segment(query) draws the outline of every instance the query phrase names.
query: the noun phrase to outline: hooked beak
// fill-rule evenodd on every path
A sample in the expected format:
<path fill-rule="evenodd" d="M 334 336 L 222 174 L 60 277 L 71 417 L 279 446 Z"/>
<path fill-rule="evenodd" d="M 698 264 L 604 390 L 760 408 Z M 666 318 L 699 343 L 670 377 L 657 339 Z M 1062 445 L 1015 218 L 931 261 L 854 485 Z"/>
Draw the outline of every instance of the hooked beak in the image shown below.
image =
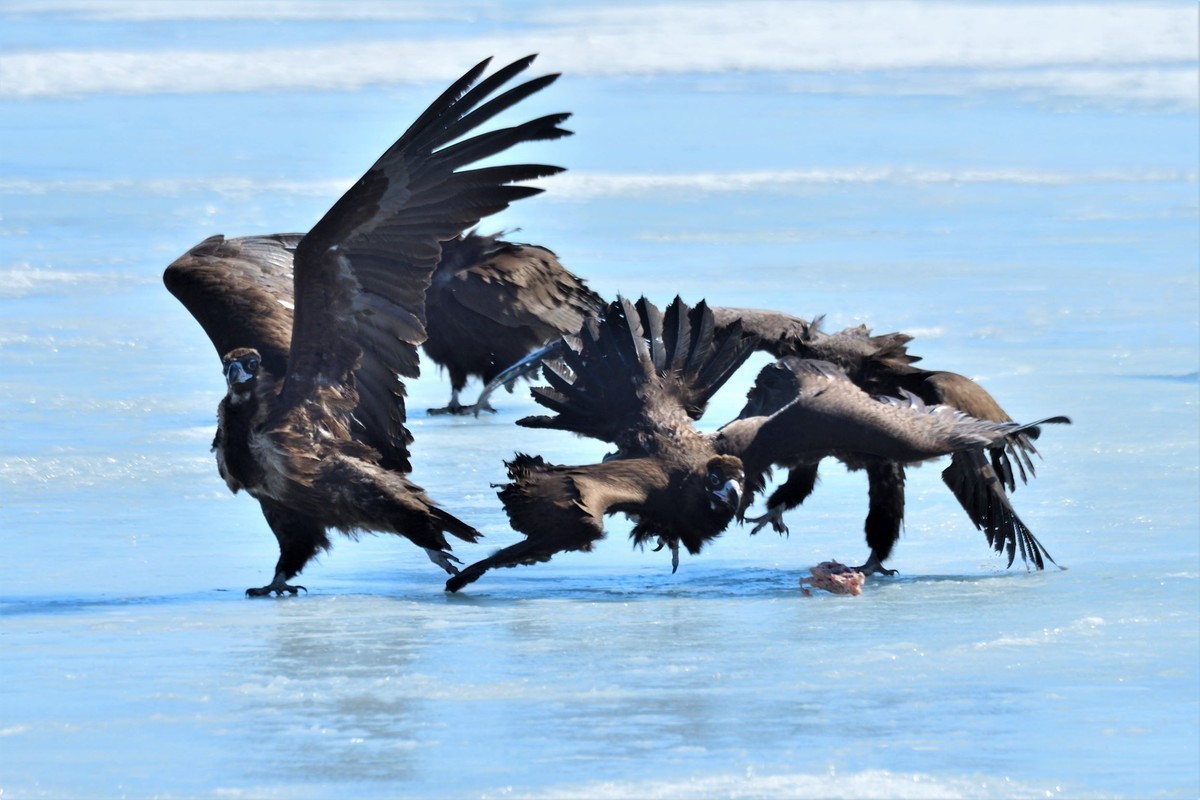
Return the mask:
<path fill-rule="evenodd" d="M 226 368 L 226 374 L 227 384 L 231 386 L 243 383 L 251 379 L 252 375 L 245 370 L 240 362 L 234 361 Z"/>
<path fill-rule="evenodd" d="M 723 507 L 735 513 L 740 509 L 742 495 L 742 486 L 740 482 L 734 479 L 729 479 L 719 488 L 710 491 L 710 503 L 715 507 Z"/>

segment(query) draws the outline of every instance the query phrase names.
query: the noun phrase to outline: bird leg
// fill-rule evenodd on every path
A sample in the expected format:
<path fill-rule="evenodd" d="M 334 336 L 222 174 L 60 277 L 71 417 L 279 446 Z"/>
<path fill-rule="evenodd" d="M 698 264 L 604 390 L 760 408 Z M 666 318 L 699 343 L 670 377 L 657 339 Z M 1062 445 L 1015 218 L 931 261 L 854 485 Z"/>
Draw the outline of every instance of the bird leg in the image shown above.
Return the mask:
<path fill-rule="evenodd" d="M 429 415 L 455 415 L 460 416 L 473 415 L 477 417 L 481 412 L 495 413 L 495 410 L 488 401 L 490 390 L 485 388 L 476 402 L 470 405 L 462 405 L 458 398 L 460 392 L 456 389 L 452 389 L 452 396 L 446 407 L 426 409 Z"/>
<path fill-rule="evenodd" d="M 461 561 L 450 553 L 430 548 L 423 548 L 431 561 L 451 575 L 455 575 L 459 574 L 459 570 L 454 564 L 461 564 Z"/>
<path fill-rule="evenodd" d="M 465 413 L 459 399 L 459 390 L 456 388 L 452 388 L 452 394 L 449 402 L 445 407 L 427 409 L 428 415 L 457 415 Z"/>
<path fill-rule="evenodd" d="M 743 520 L 756 523 L 750 534 L 755 534 L 769 523 L 776 532 L 785 536 L 790 533 L 783 521 L 783 513 L 787 510 L 799 506 L 814 491 L 818 478 L 818 463 L 801 463 L 792 467 L 785 482 L 778 487 L 767 500 L 767 513 L 757 518 L 747 518 Z"/>
<path fill-rule="evenodd" d="M 283 573 L 277 573 L 271 583 L 262 587 L 252 587 L 247 589 L 245 593 L 247 597 L 254 597 L 269 596 L 274 593 L 277 596 L 281 596 L 286 593 L 296 596 L 299 590 L 304 590 L 307 595 L 308 591 L 304 586 L 298 585 L 290 585 L 286 583 Z"/>
<path fill-rule="evenodd" d="M 676 574 L 679 563 L 679 545 L 677 540 L 668 540 L 660 535 L 657 546 L 651 552 L 657 552 L 661 550 L 666 546 L 670 547 L 672 557 L 671 561 L 672 565 L 672 574 Z"/>
<path fill-rule="evenodd" d="M 856 572 L 860 572 L 865 576 L 869 576 L 873 574 L 878 574 L 888 576 L 893 576 L 898 574 L 898 570 L 883 568 L 881 559 L 873 551 L 865 564 L 853 568 Z"/>
<path fill-rule="evenodd" d="M 746 517 L 744 521 L 755 523 L 750 535 L 756 534 L 768 524 L 778 533 L 782 535 L 789 535 L 789 529 L 783 521 L 783 515 L 786 508 L 782 505 L 769 505 L 766 513 L 758 517 Z"/>

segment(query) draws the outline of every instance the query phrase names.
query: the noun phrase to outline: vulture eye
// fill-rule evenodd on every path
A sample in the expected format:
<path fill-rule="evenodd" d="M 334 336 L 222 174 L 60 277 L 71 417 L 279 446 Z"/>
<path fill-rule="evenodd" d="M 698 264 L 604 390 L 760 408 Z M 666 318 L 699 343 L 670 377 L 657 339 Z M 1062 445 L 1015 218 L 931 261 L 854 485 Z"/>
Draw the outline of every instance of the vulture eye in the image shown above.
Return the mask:
<path fill-rule="evenodd" d="M 256 372 L 259 366 L 259 358 L 250 357 L 245 360 L 244 364 L 247 370 L 252 373 Z"/>
<path fill-rule="evenodd" d="M 723 482 L 721 476 L 717 473 L 713 471 L 708 471 L 707 477 L 709 484 L 714 487 L 720 486 Z"/>

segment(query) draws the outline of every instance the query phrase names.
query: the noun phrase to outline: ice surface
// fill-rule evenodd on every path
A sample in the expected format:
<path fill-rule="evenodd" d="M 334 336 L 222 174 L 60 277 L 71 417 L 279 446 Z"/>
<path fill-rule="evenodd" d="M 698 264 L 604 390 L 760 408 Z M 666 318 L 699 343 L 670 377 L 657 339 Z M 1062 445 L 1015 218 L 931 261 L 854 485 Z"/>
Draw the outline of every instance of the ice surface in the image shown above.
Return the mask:
<path fill-rule="evenodd" d="M 242 590 L 269 580 L 277 548 L 252 499 L 227 493 L 208 451 L 222 384 L 216 355 L 196 324 L 160 285 L 162 267 L 202 237 L 305 229 L 399 132 L 442 80 L 358 89 L 190 93 L 187 81 L 154 95 L 130 73 L 105 73 L 118 88 L 90 93 L 63 66 L 54 96 L 0 102 L 0 375 L 0 536 L 6 568 L 0 592 L 0 796 L 23 797 L 727 797 L 1195 797 L 1200 790 L 1200 295 L 1195 93 L 1158 97 L 1128 75 L 1140 69 L 1195 72 L 1195 63 L 1130 64 L 1103 50 L 1091 80 L 1048 73 L 1056 64 L 995 72 L 985 65 L 841 72 L 655 71 L 632 77 L 590 68 L 584 39 L 577 62 L 539 64 L 568 72 L 541 107 L 573 110 L 575 137 L 526 154 L 572 168 L 564 191 L 525 201 L 486 225 L 551 247 L 600 292 L 777 308 L 843 325 L 915 332 L 924 364 L 977 377 L 1018 420 L 1067 413 L 1075 424 L 1045 431 L 1037 478 L 1014 494 L 1015 507 L 1065 570 L 1005 569 L 941 483 L 937 464 L 910 471 L 905 532 L 891 563 L 898 577 L 869 580 L 862 597 L 800 596 L 797 578 L 820 560 L 862 560 L 866 480 L 829 463 L 813 498 L 788 516 L 790 538 L 735 527 L 672 576 L 668 553 L 633 550 L 618 518 L 596 551 L 491 574 L 454 597 L 421 550 L 393 537 L 344 538 L 302 574 L 308 596 L 250 602 Z M 415 29 L 437 37 L 443 59 L 464 67 L 481 57 L 459 4 L 417 22 L 370 21 L 372 2 L 314 17 L 312 4 L 244 4 L 245 19 L 164 14 L 162 4 L 99 3 L 0 9 L 0 38 L 42 58 L 64 47 L 119 51 L 259 47 L 264 14 L 300 48 L 365 39 L 411 45 Z M 467 562 L 516 540 L 491 487 L 517 448 L 563 462 L 594 461 L 603 445 L 512 424 L 536 408 L 525 389 L 492 398 L 500 413 L 467 421 L 423 414 L 449 397 L 448 384 L 429 367 L 409 388 L 415 481 L 487 536 L 455 550 Z M 573 24 L 501 3 L 477 24 L 535 51 L 539 24 Z M 755 369 L 748 368 L 716 398 L 706 428 L 735 414 Z M 1115 4 L 1143 42 L 1159 29 L 1132 4 Z M 633 11 L 593 8 L 615 24 Z"/>

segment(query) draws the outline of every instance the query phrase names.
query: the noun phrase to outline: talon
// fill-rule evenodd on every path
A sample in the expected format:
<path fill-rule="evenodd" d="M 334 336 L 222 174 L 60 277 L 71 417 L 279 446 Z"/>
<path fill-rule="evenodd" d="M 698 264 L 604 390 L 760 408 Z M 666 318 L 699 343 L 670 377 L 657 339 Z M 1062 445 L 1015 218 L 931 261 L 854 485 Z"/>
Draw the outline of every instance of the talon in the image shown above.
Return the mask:
<path fill-rule="evenodd" d="M 481 412 L 496 413 L 496 410 L 489 403 L 480 401 L 470 408 L 470 409 L 475 417 L 479 416 Z"/>
<path fill-rule="evenodd" d="M 266 586 L 248 588 L 245 592 L 246 597 L 256 597 L 269 596 L 273 594 L 281 597 L 285 592 L 293 596 L 297 595 L 299 590 L 303 590 L 307 595 L 308 591 L 307 588 L 301 585 L 291 585 L 281 581 L 277 581 Z"/>
<path fill-rule="evenodd" d="M 677 540 L 668 540 L 660 535 L 657 546 L 653 548 L 653 552 L 659 552 L 665 547 L 669 547 L 671 552 L 672 574 L 676 573 L 679 563 L 679 546 Z"/>
<path fill-rule="evenodd" d="M 781 506 L 769 507 L 766 513 L 758 517 L 749 517 L 745 518 L 746 522 L 756 523 L 750 532 L 751 535 L 755 535 L 768 524 L 780 535 L 789 535 L 789 530 L 783 520 L 784 508 Z"/>
<path fill-rule="evenodd" d="M 898 570 L 884 568 L 881 563 L 873 554 L 862 566 L 854 567 L 855 571 L 860 572 L 866 576 L 877 574 L 890 577 L 898 574 Z"/>
<path fill-rule="evenodd" d="M 440 567 L 449 574 L 453 576 L 459 574 L 459 570 L 454 564 L 462 564 L 461 560 L 450 553 L 429 548 L 424 549 L 431 562 Z"/>

